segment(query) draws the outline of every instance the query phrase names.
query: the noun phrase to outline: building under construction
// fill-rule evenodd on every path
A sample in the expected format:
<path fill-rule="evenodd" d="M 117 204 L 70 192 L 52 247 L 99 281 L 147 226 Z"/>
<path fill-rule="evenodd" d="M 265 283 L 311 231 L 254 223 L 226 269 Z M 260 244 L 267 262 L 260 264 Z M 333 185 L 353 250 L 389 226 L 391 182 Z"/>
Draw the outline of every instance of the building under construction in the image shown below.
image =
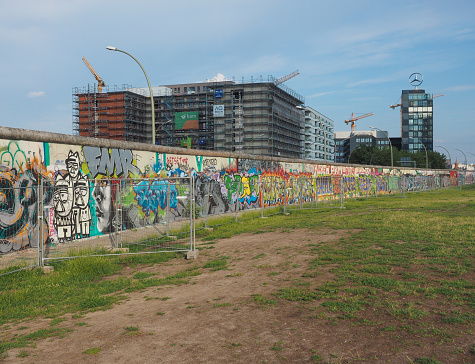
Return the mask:
<path fill-rule="evenodd" d="M 154 102 L 156 143 L 169 146 L 240 152 L 251 154 L 300 158 L 304 157 L 304 114 L 296 107 L 304 105 L 304 98 L 282 83 L 297 73 L 278 79 L 272 76 L 245 81 L 227 80 L 221 75 L 207 82 L 161 86 L 152 88 Z M 86 89 L 73 88 L 73 130 L 77 135 L 152 143 L 151 108 L 148 88 L 134 88 L 123 86 L 122 90 L 116 89 L 100 93 L 94 87 Z"/>

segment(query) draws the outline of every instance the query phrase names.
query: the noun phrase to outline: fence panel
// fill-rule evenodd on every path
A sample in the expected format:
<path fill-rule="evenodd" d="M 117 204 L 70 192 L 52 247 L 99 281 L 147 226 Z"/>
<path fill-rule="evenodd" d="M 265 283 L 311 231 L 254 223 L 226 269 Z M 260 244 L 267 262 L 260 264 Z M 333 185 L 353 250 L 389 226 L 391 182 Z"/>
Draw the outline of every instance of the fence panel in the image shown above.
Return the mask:
<path fill-rule="evenodd" d="M 77 180 L 60 178 L 44 187 L 44 194 L 52 194 L 53 206 L 44 206 L 44 213 L 48 218 L 49 238 L 43 249 L 42 262 L 58 259 L 65 259 L 88 255 L 97 255 L 116 248 L 128 248 L 130 253 L 144 252 L 187 251 L 192 245 L 192 226 L 193 192 L 191 178 L 119 179 Z"/>
<path fill-rule="evenodd" d="M 4 273 L 8 273 L 37 266 L 39 262 L 38 254 L 40 237 L 40 225 L 44 223 L 39 218 L 39 202 L 43 196 L 38 194 L 39 189 L 37 185 L 30 185 L 25 177 L 25 182 L 20 183 L 20 187 L 11 187 L 11 184 L 5 179 L 0 179 L 0 269 L 5 270 Z"/>
<path fill-rule="evenodd" d="M 193 220 L 199 213 L 199 209 L 195 209 L 195 203 L 193 179 L 189 177 L 183 178 L 170 178 L 134 179 L 120 180 L 117 197 L 117 214 L 120 218 L 121 223 L 116 231 L 114 244 L 120 248 L 128 248 L 130 252 L 146 252 L 187 251 L 193 249 Z"/>

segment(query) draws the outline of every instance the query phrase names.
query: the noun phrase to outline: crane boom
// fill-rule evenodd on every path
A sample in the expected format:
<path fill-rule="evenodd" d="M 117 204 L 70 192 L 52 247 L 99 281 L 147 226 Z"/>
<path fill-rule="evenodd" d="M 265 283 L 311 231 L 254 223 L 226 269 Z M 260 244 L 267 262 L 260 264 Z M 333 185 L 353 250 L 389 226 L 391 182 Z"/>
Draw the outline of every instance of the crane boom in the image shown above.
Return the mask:
<path fill-rule="evenodd" d="M 353 112 L 351 115 L 351 119 L 347 120 L 345 120 L 345 122 L 348 126 L 349 123 L 351 123 L 351 131 L 354 132 L 355 130 L 355 121 L 359 120 L 360 119 L 374 115 L 375 114 L 371 112 L 371 113 L 366 114 L 359 116 L 355 118 Z"/>
<path fill-rule="evenodd" d="M 298 74 L 299 76 L 299 70 L 296 70 L 290 74 L 282 77 L 276 80 L 275 83 L 276 86 L 285 82 L 292 78 L 297 76 Z"/>
<path fill-rule="evenodd" d="M 101 77 L 100 77 L 89 63 L 85 57 L 82 57 L 83 62 L 84 62 L 90 71 L 94 76 L 98 83 L 98 87 L 97 88 L 99 93 L 102 93 L 102 88 L 106 86 L 104 82 Z"/>

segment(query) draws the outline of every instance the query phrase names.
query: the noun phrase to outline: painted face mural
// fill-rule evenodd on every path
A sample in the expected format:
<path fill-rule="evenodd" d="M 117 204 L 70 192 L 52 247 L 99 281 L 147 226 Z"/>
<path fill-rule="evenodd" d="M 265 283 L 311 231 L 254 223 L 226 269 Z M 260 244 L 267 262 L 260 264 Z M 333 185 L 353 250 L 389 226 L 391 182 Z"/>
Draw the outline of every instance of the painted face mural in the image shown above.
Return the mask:
<path fill-rule="evenodd" d="M 114 215 L 114 209 L 112 195 L 112 189 L 111 182 L 107 180 L 97 180 L 94 185 L 92 194 L 95 202 L 95 208 L 97 220 L 97 227 L 100 232 L 105 233 L 112 231 L 112 223 Z"/>
<path fill-rule="evenodd" d="M 66 160 L 66 164 L 68 172 L 72 179 L 76 179 L 78 177 L 79 171 L 80 162 L 79 159 L 79 155 L 76 151 L 76 153 L 69 152 L 68 158 Z"/>

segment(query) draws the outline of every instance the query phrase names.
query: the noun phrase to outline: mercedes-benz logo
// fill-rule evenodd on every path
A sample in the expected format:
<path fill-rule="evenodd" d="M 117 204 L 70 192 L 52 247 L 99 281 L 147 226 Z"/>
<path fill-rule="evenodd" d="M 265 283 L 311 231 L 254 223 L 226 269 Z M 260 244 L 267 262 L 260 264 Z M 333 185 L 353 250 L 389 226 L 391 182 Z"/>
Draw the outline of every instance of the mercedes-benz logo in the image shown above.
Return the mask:
<path fill-rule="evenodd" d="M 419 73 L 412 73 L 409 78 L 409 81 L 411 85 L 416 87 L 421 85 L 423 82 L 423 76 Z"/>

